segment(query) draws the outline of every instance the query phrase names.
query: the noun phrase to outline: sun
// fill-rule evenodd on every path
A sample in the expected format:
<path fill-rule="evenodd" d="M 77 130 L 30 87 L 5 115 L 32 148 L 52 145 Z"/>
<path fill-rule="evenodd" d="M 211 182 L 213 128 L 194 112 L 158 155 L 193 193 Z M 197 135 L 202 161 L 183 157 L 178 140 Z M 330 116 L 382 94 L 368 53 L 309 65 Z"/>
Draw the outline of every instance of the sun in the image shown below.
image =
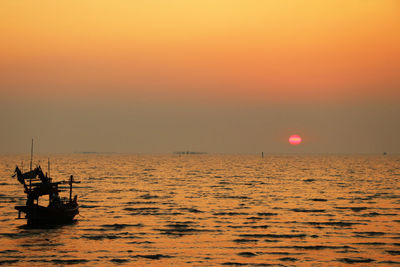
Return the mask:
<path fill-rule="evenodd" d="M 298 145 L 302 142 L 302 138 L 298 135 L 291 135 L 289 138 L 289 143 L 292 145 Z"/>

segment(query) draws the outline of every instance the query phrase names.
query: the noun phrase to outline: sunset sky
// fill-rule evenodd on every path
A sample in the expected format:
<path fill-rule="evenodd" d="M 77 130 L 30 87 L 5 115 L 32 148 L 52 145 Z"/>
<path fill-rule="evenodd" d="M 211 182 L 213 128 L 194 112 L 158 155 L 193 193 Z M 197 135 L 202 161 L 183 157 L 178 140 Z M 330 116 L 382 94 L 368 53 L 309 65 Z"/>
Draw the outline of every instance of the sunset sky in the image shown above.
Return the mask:
<path fill-rule="evenodd" d="M 0 5 L 0 153 L 29 153 L 30 138 L 37 139 L 38 152 L 61 152 L 88 151 L 141 153 L 161 153 L 185 150 L 230 153 L 363 153 L 400 153 L 400 0 L 268 0 L 224 1 L 150 0 L 146 1 L 110 0 L 55 1 L 1 0 Z M 292 133 L 303 137 L 303 143 L 293 148 L 286 140 Z"/>

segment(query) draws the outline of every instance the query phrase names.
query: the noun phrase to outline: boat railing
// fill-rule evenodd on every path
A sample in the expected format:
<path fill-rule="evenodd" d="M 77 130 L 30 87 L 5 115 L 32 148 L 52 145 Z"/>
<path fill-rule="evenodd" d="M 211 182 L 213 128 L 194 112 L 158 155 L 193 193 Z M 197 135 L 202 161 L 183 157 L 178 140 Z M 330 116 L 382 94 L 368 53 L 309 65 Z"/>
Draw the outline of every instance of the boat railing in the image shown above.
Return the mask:
<path fill-rule="evenodd" d="M 65 197 L 62 197 L 61 200 L 61 202 L 65 204 L 68 203 L 69 203 L 69 198 Z"/>

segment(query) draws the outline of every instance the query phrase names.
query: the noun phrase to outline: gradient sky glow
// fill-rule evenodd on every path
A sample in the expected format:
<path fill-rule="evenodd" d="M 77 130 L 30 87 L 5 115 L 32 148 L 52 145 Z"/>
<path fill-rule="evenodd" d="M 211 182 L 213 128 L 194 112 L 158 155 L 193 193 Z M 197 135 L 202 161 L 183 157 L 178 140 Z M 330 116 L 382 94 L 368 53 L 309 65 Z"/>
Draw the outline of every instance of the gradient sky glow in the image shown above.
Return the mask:
<path fill-rule="evenodd" d="M 400 152 L 398 117 L 400 113 L 400 3 L 395 0 L 338 0 L 316 1 L 307 0 L 257 1 L 208 0 L 198 1 L 168 0 L 130 1 L 126 0 L 78 1 L 54 1 L 2 0 L 0 4 L 0 95 L 2 132 L 0 136 L 0 152 L 24 152 L 32 137 L 39 139 L 44 152 L 68 152 L 85 150 L 127 152 L 169 152 L 186 149 L 215 152 L 322 153 L 363 153 Z M 288 147 L 287 137 L 298 132 L 304 139 L 301 147 Z"/>

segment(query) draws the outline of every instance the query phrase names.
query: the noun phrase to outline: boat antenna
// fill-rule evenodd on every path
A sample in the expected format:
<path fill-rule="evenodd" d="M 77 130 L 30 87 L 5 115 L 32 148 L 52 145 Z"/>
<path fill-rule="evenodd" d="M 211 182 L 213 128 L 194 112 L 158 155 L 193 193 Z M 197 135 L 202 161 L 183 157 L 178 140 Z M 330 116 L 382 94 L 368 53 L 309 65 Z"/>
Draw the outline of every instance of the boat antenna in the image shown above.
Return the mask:
<path fill-rule="evenodd" d="M 73 175 L 71 175 L 70 178 L 69 182 L 70 188 L 70 197 L 69 198 L 71 203 L 72 199 L 72 185 L 74 181 L 73 180 Z"/>
<path fill-rule="evenodd" d="M 48 176 L 50 179 L 50 161 L 48 157 Z"/>
<path fill-rule="evenodd" d="M 32 171 L 32 167 L 33 153 L 33 141 L 34 141 L 32 137 L 31 149 L 31 153 L 30 166 L 30 171 Z"/>

